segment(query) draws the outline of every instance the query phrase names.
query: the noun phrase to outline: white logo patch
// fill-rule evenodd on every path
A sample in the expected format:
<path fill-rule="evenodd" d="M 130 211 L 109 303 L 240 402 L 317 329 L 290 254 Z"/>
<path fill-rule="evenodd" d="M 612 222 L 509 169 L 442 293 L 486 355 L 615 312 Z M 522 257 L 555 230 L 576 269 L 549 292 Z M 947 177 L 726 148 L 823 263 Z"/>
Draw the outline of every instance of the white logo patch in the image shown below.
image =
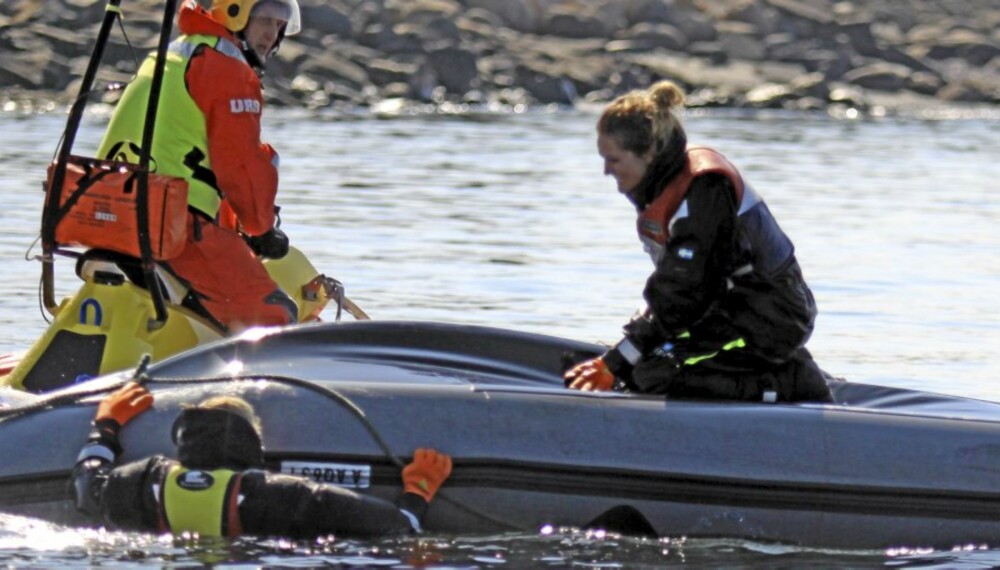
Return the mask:
<path fill-rule="evenodd" d="M 249 113 L 256 114 L 260 114 L 261 110 L 261 105 L 260 101 L 253 99 L 230 99 L 230 109 L 233 114 Z"/>
<path fill-rule="evenodd" d="M 177 480 L 177 484 L 184 489 L 193 490 L 203 490 L 212 486 L 214 479 L 211 475 L 205 472 L 193 470 L 183 473 Z"/>

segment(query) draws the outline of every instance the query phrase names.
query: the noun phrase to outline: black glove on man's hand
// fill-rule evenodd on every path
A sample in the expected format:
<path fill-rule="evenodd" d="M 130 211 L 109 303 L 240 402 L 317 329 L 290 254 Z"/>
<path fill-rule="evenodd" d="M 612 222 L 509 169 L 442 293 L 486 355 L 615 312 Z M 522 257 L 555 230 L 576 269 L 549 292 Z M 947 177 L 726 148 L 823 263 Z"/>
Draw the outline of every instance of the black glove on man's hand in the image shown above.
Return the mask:
<path fill-rule="evenodd" d="M 277 228 L 273 228 L 267 232 L 258 236 L 247 236 L 245 239 L 249 247 L 253 250 L 256 255 L 266 258 L 275 259 L 279 259 L 287 255 L 289 248 L 289 239 L 283 231 Z"/>

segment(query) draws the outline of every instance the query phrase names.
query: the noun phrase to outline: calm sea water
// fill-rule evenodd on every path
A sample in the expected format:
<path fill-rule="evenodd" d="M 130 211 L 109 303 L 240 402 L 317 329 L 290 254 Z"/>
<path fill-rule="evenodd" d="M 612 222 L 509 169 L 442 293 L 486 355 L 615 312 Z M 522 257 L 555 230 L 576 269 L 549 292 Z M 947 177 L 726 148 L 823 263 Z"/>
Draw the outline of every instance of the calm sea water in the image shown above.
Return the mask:
<path fill-rule="evenodd" d="M 594 341 L 616 341 L 620 327 L 641 304 L 641 288 L 652 266 L 635 238 L 634 212 L 602 174 L 593 131 L 594 111 L 512 114 L 426 115 L 391 119 L 275 111 L 265 117 L 265 136 L 282 154 L 280 202 L 284 229 L 320 270 L 344 281 L 349 296 L 375 319 L 429 320 L 494 326 Z M 855 121 L 815 115 L 717 113 L 689 113 L 686 123 L 691 141 L 711 144 L 729 156 L 764 197 L 796 245 L 798 258 L 818 299 L 821 314 L 810 347 L 822 367 L 844 378 L 1000 401 L 1000 197 L 1000 118 L 997 113 Z M 658 567 L 676 565 L 795 567 L 810 565 L 982 567 L 1000 564 L 1000 545 L 957 545 L 957 551 L 834 552 L 739 541 L 638 540 L 558 530 L 549 534 L 447 537 L 310 545 L 263 542 L 224 545 L 179 543 L 146 536 L 82 532 L 15 517 L 0 517 L 0 563 L 15 566 L 304 566 L 563 567 Z M 24 260 L 37 233 L 45 165 L 51 160 L 65 119 L 61 113 L 30 114 L 0 113 L 0 197 L 4 204 L 0 236 L 0 354 L 25 349 L 46 326 L 38 308 L 38 263 Z M 97 111 L 86 119 L 76 149 L 88 153 L 99 137 L 107 117 Z M 67 295 L 77 286 L 69 261 L 58 264 L 57 292 Z"/>

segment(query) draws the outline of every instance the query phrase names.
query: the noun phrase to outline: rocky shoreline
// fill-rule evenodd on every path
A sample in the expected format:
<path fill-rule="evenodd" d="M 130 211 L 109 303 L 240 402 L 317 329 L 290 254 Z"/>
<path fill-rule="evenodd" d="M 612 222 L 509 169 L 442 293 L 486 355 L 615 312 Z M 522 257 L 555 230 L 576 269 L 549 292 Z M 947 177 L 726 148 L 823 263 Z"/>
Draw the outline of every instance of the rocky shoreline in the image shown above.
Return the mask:
<path fill-rule="evenodd" d="M 658 0 L 301 0 L 304 32 L 286 40 L 265 76 L 269 104 L 310 108 L 366 108 L 387 112 L 417 107 L 500 110 L 606 101 L 621 93 L 665 78 L 676 81 L 689 92 L 689 106 L 841 111 L 883 113 L 904 108 L 954 105 L 1000 106 L 1000 2 L 976 0 Z M 105 8 L 104 0 L 6 0 L 0 6 L 0 109 L 13 110 L 64 104 L 74 98 Z M 159 0 L 122 0 L 127 39 L 115 28 L 98 81 L 100 85 L 127 81 L 141 56 L 154 46 L 161 17 Z"/>

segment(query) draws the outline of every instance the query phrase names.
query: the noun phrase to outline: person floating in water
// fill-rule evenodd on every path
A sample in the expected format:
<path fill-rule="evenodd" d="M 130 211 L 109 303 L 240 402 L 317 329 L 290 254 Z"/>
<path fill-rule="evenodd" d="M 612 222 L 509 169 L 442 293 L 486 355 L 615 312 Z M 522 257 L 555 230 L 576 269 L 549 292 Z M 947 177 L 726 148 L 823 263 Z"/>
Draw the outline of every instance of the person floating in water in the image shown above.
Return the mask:
<path fill-rule="evenodd" d="M 402 470 L 403 491 L 396 504 L 341 488 L 314 482 L 304 477 L 274 473 L 264 469 L 260 422 L 249 403 L 234 396 L 216 396 L 181 412 L 171 431 L 177 447 L 177 460 L 158 455 L 119 466 L 117 461 L 123 451 L 119 436 L 123 427 L 153 404 L 154 396 L 139 384 L 129 383 L 103 400 L 98 407 L 92 430 L 72 473 L 72 487 L 77 508 L 98 523 L 112 528 L 134 531 L 228 537 L 245 535 L 312 538 L 330 535 L 363 537 L 419 531 L 428 506 L 453 469 L 451 457 L 431 449 L 417 449 L 411 462 Z"/>

